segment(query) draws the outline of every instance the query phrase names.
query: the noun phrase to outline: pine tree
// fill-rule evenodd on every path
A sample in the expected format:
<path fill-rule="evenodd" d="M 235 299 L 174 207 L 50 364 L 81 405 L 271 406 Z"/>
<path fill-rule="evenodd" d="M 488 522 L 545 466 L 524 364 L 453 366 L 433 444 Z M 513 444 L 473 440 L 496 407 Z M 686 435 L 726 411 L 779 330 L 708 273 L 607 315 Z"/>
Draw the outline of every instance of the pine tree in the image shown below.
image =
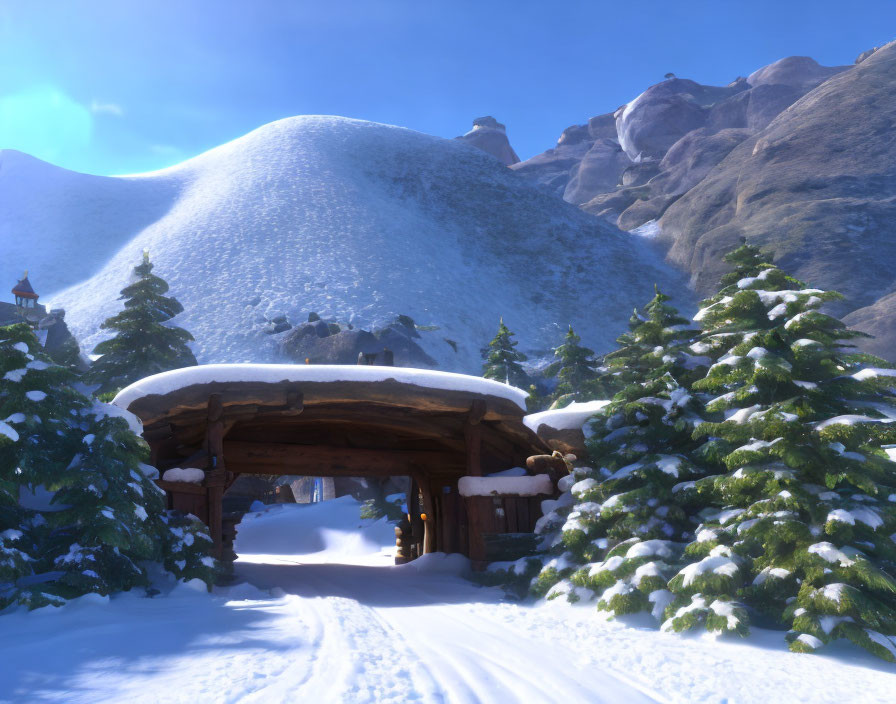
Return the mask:
<path fill-rule="evenodd" d="M 664 629 L 681 630 L 702 625 L 713 631 L 746 632 L 750 615 L 788 627 L 791 649 L 807 653 L 836 638 L 846 638 L 888 660 L 896 661 L 896 548 L 896 464 L 888 458 L 881 445 L 896 442 L 896 427 L 883 422 L 882 408 L 896 409 L 895 372 L 881 360 L 850 353 L 849 342 L 862 335 L 818 310 L 824 304 L 839 298 L 838 294 L 810 288 L 783 273 L 755 248 L 744 244 L 725 259 L 736 268 L 724 278 L 721 293 L 705 302 L 697 315 L 707 330 L 696 347 L 715 361 L 704 378 L 692 384 L 694 391 L 707 394 L 708 421 L 697 427 L 695 438 L 704 442 L 692 455 L 716 473 L 678 486 L 676 491 L 700 522 L 684 552 L 689 561 L 667 584 L 677 598 L 667 609 Z"/>
<path fill-rule="evenodd" d="M 618 391 L 633 382 L 639 382 L 672 362 L 692 368 L 696 368 L 707 360 L 691 353 L 682 343 L 690 341 L 697 333 L 693 325 L 668 303 L 670 299 L 655 287 L 655 296 L 640 310 L 634 310 L 629 322 L 629 330 L 616 339 L 619 349 L 606 355 L 602 360 L 605 370 L 602 383 L 616 386 Z M 677 359 L 669 357 L 669 348 L 674 348 Z"/>
<path fill-rule="evenodd" d="M 121 291 L 121 299 L 125 300 L 125 310 L 103 322 L 101 328 L 116 331 L 115 337 L 98 344 L 93 352 L 102 355 L 93 365 L 86 378 L 92 382 L 101 384 L 99 391 L 103 393 L 117 390 L 147 376 L 177 368 L 196 365 L 197 361 L 187 344 L 193 337 L 184 329 L 164 324 L 183 311 L 183 307 L 175 298 L 164 296 L 170 287 L 164 280 L 152 274 L 153 265 L 150 261 L 148 252 L 144 251 L 142 262 L 134 270 L 136 280 Z"/>
<path fill-rule="evenodd" d="M 549 377 L 557 377 L 559 381 L 553 395 L 555 401 L 551 408 L 565 406 L 574 401 L 580 402 L 600 398 L 605 390 L 599 382 L 598 362 L 594 357 L 594 351 L 581 345 L 581 339 L 570 326 L 563 343 L 553 350 L 557 360 L 546 368 L 544 374 Z"/>
<path fill-rule="evenodd" d="M 553 555 L 544 565 L 533 583 L 534 592 L 552 597 L 567 593 L 573 600 L 598 596 L 598 607 L 618 614 L 649 610 L 659 618 L 671 599 L 665 583 L 675 572 L 674 565 L 681 560 L 683 545 L 693 529 L 672 488 L 682 480 L 700 476 L 702 470 L 687 458 L 697 443 L 692 439 L 693 426 L 701 420 L 701 406 L 685 387 L 699 371 L 701 362 L 685 348 L 698 331 L 688 328 L 659 292 L 649 304 L 633 315 L 629 333 L 618 338 L 625 345 L 610 356 L 623 372 L 628 383 L 591 422 L 592 435 L 588 443 L 589 459 L 597 469 L 581 466 L 560 483 L 565 492 L 552 510 L 539 522 L 538 531 L 544 535 Z M 622 360 L 632 360 L 631 370 L 622 368 Z"/>
<path fill-rule="evenodd" d="M 502 318 L 496 335 L 483 352 L 484 363 L 483 368 L 483 377 L 506 383 L 521 388 L 526 388 L 528 384 L 528 376 L 519 363 L 527 360 L 526 355 L 514 349 L 519 343 L 511 338 L 515 336 L 506 326 Z"/>
<path fill-rule="evenodd" d="M 29 340 L 34 337 L 26 324 L 0 328 L 0 381 L 0 435 L 0 610 L 16 599 L 18 590 L 6 586 L 32 574 L 33 547 L 24 531 L 25 511 L 19 506 L 19 487 L 21 480 L 18 473 L 17 448 L 22 437 L 13 425 L 26 419 L 24 414 L 11 412 L 16 404 L 7 401 L 10 392 L 3 388 L 22 376 L 21 370 L 28 364 Z"/>
<path fill-rule="evenodd" d="M 148 452 L 145 442 L 135 433 L 137 420 L 117 408 L 86 397 L 75 387 L 76 377 L 69 369 L 51 363 L 27 325 L 0 328 L 0 417 L 5 419 L 0 426 L 0 500 L 4 506 L 0 522 L 17 524 L 4 533 L 0 549 L 11 559 L 3 562 L 10 572 L 4 581 L 13 585 L 0 594 L 0 605 L 16 602 L 35 607 L 91 592 L 104 594 L 148 583 L 144 561 L 164 561 L 181 540 L 168 525 L 172 518 L 165 511 L 162 495 L 150 477 L 157 472 L 143 463 Z M 211 581 L 216 568 L 207 548 L 211 543 L 205 533 L 206 550 L 181 571 Z"/>

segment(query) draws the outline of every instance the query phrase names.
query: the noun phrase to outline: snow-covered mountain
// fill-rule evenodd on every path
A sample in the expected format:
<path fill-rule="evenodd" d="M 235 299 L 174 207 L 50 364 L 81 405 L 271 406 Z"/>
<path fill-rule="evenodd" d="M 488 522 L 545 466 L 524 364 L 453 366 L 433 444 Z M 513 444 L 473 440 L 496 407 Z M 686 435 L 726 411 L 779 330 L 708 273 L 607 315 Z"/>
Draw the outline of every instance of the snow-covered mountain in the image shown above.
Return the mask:
<path fill-rule="evenodd" d="M 306 116 L 280 120 L 170 169 L 136 176 L 107 178 L 71 173 L 15 152 L 0 152 L 0 236 L 7 254 L 0 262 L 0 277 L 12 281 L 26 267 L 44 299 L 67 310 L 67 321 L 88 351 L 101 339 L 100 322 L 122 306 L 116 299 L 145 248 L 186 311 L 175 321 L 193 332 L 200 362 L 277 361 L 276 337 L 262 333 L 266 321 L 284 313 L 294 324 L 311 312 L 364 327 L 389 323 L 399 314 L 409 315 L 419 324 L 439 327 L 423 333 L 421 343 L 445 370 L 472 371 L 479 369 L 479 349 L 494 335 L 500 315 L 516 333 L 523 349 L 542 350 L 557 343 L 570 322 L 587 343 L 604 350 L 625 326 L 632 307 L 648 300 L 655 282 L 688 300 L 680 278 L 642 243 L 549 194 L 474 147 L 401 128 L 336 117 Z"/>

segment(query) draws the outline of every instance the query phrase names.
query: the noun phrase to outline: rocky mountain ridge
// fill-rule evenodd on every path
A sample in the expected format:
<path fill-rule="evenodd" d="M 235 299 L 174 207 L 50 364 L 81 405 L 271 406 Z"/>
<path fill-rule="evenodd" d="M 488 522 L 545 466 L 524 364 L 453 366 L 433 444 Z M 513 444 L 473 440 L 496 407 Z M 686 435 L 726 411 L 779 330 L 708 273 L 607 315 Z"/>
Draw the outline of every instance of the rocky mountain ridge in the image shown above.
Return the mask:
<path fill-rule="evenodd" d="M 628 231 L 650 234 L 667 249 L 669 261 L 683 269 L 700 295 L 710 292 L 724 269 L 721 257 L 743 238 L 775 251 L 776 261 L 813 285 L 840 290 L 847 298 L 834 310 L 849 323 L 878 337 L 863 348 L 896 359 L 896 237 L 892 234 L 896 223 L 896 130 L 896 42 L 863 52 L 852 66 L 822 66 L 809 57 L 786 57 L 723 86 L 708 86 L 674 76 L 654 85 L 620 108 L 564 130 L 553 149 L 509 167 L 573 204 Z"/>

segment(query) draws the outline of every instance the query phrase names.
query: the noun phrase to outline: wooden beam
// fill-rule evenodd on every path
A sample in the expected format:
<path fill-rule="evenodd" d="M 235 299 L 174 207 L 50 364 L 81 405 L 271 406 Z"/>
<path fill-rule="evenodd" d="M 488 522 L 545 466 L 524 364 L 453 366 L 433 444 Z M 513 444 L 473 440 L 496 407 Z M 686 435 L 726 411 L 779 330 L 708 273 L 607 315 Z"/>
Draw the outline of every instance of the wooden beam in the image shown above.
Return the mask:
<path fill-rule="evenodd" d="M 466 449 L 466 473 L 471 476 L 482 476 L 481 459 L 482 433 L 481 422 L 487 411 L 487 407 L 484 401 L 476 399 L 472 404 L 464 428 L 464 433 Z"/>
<path fill-rule="evenodd" d="M 223 443 L 224 433 L 223 408 L 220 394 L 213 394 L 209 397 L 207 409 L 207 425 L 205 442 L 203 447 L 208 457 L 208 470 L 224 469 L 224 456 Z"/>
<path fill-rule="evenodd" d="M 291 475 L 325 477 L 375 477 L 384 479 L 399 476 L 406 476 L 409 470 L 394 466 L 389 467 L 385 466 L 370 468 L 345 466 L 338 464 L 297 465 L 293 463 L 272 463 L 268 464 L 254 463 L 248 463 L 244 464 L 230 460 L 228 464 L 228 472 L 234 474 L 261 475 L 271 475 L 278 476 Z M 462 475 L 464 469 L 460 465 L 455 475 Z"/>
<path fill-rule="evenodd" d="M 225 441 L 223 445 L 230 469 L 244 473 L 277 473 L 300 474 L 312 476 L 361 476 L 370 475 L 385 476 L 410 475 L 415 467 L 432 468 L 441 471 L 463 472 L 463 460 L 459 455 L 433 451 L 382 450 L 321 445 L 301 445 L 281 443 L 259 443 L 235 441 Z"/>

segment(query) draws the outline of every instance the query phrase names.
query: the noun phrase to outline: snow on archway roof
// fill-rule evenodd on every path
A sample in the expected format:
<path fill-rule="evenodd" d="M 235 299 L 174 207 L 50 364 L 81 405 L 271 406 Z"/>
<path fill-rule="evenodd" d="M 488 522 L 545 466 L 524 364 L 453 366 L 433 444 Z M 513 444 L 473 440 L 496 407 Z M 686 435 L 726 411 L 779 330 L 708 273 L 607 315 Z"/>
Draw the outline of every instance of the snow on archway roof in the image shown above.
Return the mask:
<path fill-rule="evenodd" d="M 564 408 L 545 411 L 525 416 L 522 422 L 536 433 L 541 425 L 546 425 L 556 430 L 581 429 L 587 420 L 611 401 L 605 400 L 597 400 L 582 403 L 574 402 Z"/>
<path fill-rule="evenodd" d="M 120 391 L 113 400 L 114 405 L 127 409 L 138 399 L 152 395 L 164 395 L 189 386 L 212 383 L 245 382 L 277 383 L 282 382 L 373 382 L 389 380 L 431 389 L 455 391 L 499 397 L 515 403 L 522 409 L 526 409 L 527 392 L 512 386 L 488 379 L 455 373 L 412 368 L 362 365 L 299 365 L 277 364 L 211 364 L 178 369 L 144 378 Z"/>

